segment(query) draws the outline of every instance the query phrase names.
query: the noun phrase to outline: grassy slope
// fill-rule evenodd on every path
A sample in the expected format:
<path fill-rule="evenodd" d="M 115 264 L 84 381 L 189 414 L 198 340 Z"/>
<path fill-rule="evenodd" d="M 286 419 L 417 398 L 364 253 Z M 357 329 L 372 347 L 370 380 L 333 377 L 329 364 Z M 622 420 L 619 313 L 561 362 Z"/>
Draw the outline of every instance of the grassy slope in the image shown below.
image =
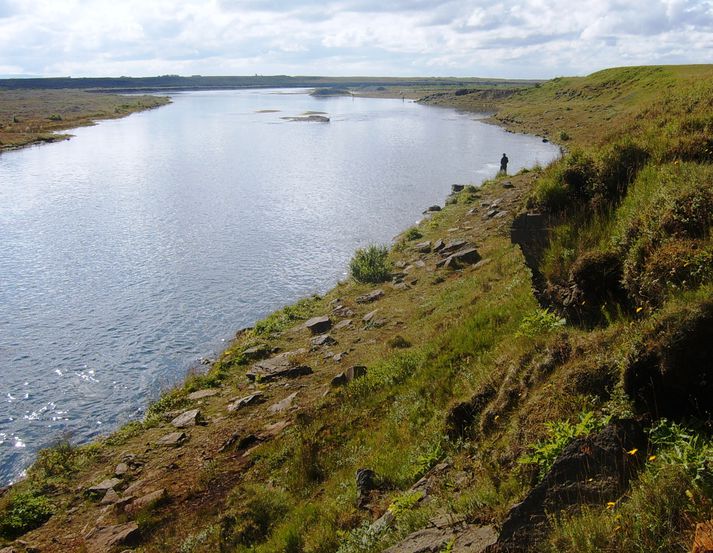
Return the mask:
<path fill-rule="evenodd" d="M 50 142 L 69 138 L 68 134 L 56 134 L 60 131 L 80 126 L 90 125 L 99 119 L 122 117 L 131 113 L 160 106 L 169 102 L 168 98 L 155 96 L 123 96 L 112 94 L 102 94 L 73 90 L 0 90 L 0 151 L 42 142 Z"/>
<path fill-rule="evenodd" d="M 400 241 L 391 253 L 392 262 L 424 260 L 405 277 L 410 289 L 400 291 L 384 283 L 385 297 L 374 304 L 357 304 L 354 298 L 373 287 L 346 281 L 322 298 L 309 299 L 276 314 L 237 339 L 207 376 L 193 377 L 154 406 L 143 423 L 134 423 L 102 442 L 79 449 L 61 448 L 45 453 L 25 481 L 0 500 L 6 510 L 30 497 L 43 499 L 57 514 L 24 538 L 48 551 L 77 551 L 83 547 L 82 535 L 100 518 L 107 524 L 127 519 L 85 498 L 80 490 L 107 477 L 126 452 L 137 454 L 145 464 L 131 471 L 122 493 L 138 495 L 164 486 L 169 491 L 170 503 L 148 507 L 135 516 L 142 532 L 142 551 L 342 551 L 379 551 L 440 512 L 461 514 L 476 522 L 500 522 L 510 504 L 525 495 L 537 466 L 518 462 L 540 440 L 549 440 L 548 422 L 577 420 L 577 413 L 624 416 L 637 408 L 622 391 L 621 378 L 634 349 L 658 322 L 711 299 L 710 280 L 665 288 L 664 301 L 640 310 L 621 306 L 608 312 L 604 322 L 592 328 L 564 325 L 537 306 L 522 255 L 507 237 L 510 218 L 529 201 L 551 211 L 558 227 L 585 222 L 597 230 L 583 236 L 582 253 L 601 246 L 616 228 L 627 227 L 631 212 L 651 210 L 650 223 L 667 207 L 647 204 L 658 180 L 645 172 L 670 171 L 679 159 L 667 159 L 667 152 L 676 151 L 684 128 L 700 129 L 700 123 L 680 125 L 685 120 L 711 120 L 710 95 L 693 102 L 696 91 L 711 85 L 711 66 L 607 70 L 586 78 L 558 79 L 507 101 L 496 117 L 513 127 L 552 135 L 567 132 L 569 148 L 591 155 L 597 179 L 605 175 L 607 156 L 599 150 L 622 138 L 616 132 L 635 123 L 637 140 L 655 142 L 654 160 L 622 198 L 608 199 L 601 220 L 549 204 L 552 196 L 572 202 L 573 189 L 562 175 L 562 165 L 510 178 L 515 187 L 506 189 L 494 180 L 477 192 L 462 191 L 449 207 L 418 227 L 424 238 Z M 680 431 L 673 451 L 661 445 L 630 493 L 623 508 L 595 507 L 557 522 L 549 544 L 553 551 L 676 551 L 688 549 L 694 522 L 712 516 L 705 460 L 712 450 L 704 433 L 687 442 Z M 353 308 L 355 325 L 332 333 L 339 343 L 327 349 L 349 352 L 341 364 L 323 358 L 323 349 L 297 355 L 316 372 L 290 382 L 248 384 L 243 374 L 249 366 L 241 352 L 254 344 L 287 351 L 309 346 L 309 335 L 299 325 L 309 316 L 331 312 L 334 302 Z M 434 268 L 435 256 L 417 254 L 413 242 L 462 237 L 475 242 L 488 265 L 456 271 Z M 161 412 L 199 404 L 210 424 L 192 429 L 190 443 L 174 451 L 154 447 L 154 440 L 170 430 Z M 496 393 L 465 439 L 446 439 L 446 414 L 452 405 L 490 387 Z M 435 479 L 431 502 L 421 505 L 406 491 L 419 477 L 445 458 L 452 464 Z M 375 470 L 379 486 L 366 510 L 356 509 L 355 470 L 364 466 Z M 342 368 L 357 364 L 369 366 L 368 376 L 342 389 L 329 389 L 328 382 Z M 240 437 L 263 432 L 264 442 L 241 451 L 218 453 L 219 444 L 236 431 Z M 224 409 L 232 398 L 246 395 L 257 387 L 269 396 L 267 403 L 232 414 Z M 375 535 L 362 526 L 390 506 L 398 514 L 392 530 Z M 566 274 L 579 255 L 550 255 L 550 278 Z M 703 185 L 711 184 L 708 159 L 683 160 Z M 298 409 L 271 415 L 266 407 L 296 391 Z M 490 220 L 479 203 L 499 199 L 509 217 Z M 185 398 L 190 390 L 216 386 L 219 395 L 193 403 Z M 377 307 L 383 326 L 364 328 L 360 317 Z M 291 424 L 273 437 L 264 425 L 281 421 Z M 704 458 L 702 475 L 689 472 L 694 459 Z M 706 229 L 696 240 L 707 241 L 710 222 Z"/>

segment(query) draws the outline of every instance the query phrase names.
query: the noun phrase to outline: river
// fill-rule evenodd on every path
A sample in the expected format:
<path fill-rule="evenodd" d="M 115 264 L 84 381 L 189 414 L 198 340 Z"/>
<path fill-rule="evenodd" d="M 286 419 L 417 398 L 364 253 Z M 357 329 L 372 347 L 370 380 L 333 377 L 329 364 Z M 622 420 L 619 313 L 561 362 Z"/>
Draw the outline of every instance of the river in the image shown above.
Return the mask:
<path fill-rule="evenodd" d="M 344 276 L 354 249 L 370 243 L 387 243 L 398 233 L 417 221 L 427 206 L 443 202 L 453 183 L 479 183 L 496 173 L 502 153 L 507 151 L 511 172 L 556 158 L 559 149 L 535 137 L 513 134 L 478 121 L 479 116 L 397 100 L 342 97 L 314 98 L 302 91 L 252 90 L 175 93 L 169 106 L 74 130 L 72 140 L 0 154 L 0 485 L 18 477 L 38 450 L 63 437 L 82 443 L 142 414 L 149 400 L 184 377 L 187 371 L 223 349 L 236 330 L 303 296 L 326 291 Z M 325 112 L 330 123 L 285 120 L 309 111 Z"/>

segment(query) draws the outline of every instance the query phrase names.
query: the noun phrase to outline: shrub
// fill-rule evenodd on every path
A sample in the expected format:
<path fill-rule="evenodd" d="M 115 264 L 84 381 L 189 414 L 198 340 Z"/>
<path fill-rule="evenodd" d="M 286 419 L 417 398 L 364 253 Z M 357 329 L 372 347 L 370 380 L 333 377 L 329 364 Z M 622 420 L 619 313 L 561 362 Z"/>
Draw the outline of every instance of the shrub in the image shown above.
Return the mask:
<path fill-rule="evenodd" d="M 418 239 L 422 237 L 423 235 L 417 227 L 411 227 L 405 232 L 404 236 L 405 240 L 410 241 Z"/>
<path fill-rule="evenodd" d="M 561 131 L 559 137 L 561 141 L 566 141 L 570 140 L 570 136 L 567 132 L 563 131 Z"/>
<path fill-rule="evenodd" d="M 541 334 L 549 333 L 551 331 L 566 324 L 566 320 L 551 312 L 547 309 L 537 309 L 522 319 L 517 335 L 533 338 Z"/>
<path fill-rule="evenodd" d="M 62 121 L 62 116 L 58 114 L 51 114 L 48 119 L 52 121 Z"/>
<path fill-rule="evenodd" d="M 390 279 L 390 265 L 388 261 L 388 250 L 387 246 L 371 245 L 365 248 L 358 249 L 355 254 L 350 263 L 350 273 L 354 280 L 364 283 L 380 283 Z"/>
<path fill-rule="evenodd" d="M 12 495 L 9 500 L 9 504 L 0 517 L 0 536 L 9 539 L 13 539 L 44 524 L 53 514 L 53 510 L 52 506 L 47 498 L 34 492 L 20 492 Z"/>

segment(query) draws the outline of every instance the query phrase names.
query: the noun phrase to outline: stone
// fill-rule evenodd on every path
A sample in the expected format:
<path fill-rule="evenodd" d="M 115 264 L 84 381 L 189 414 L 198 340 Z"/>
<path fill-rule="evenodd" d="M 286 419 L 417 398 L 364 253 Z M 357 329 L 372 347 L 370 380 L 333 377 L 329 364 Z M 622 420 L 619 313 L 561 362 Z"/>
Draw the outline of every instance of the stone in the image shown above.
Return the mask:
<path fill-rule="evenodd" d="M 107 505 L 114 504 L 120 500 L 120 497 L 116 491 L 112 488 L 108 489 L 100 502 L 100 505 Z"/>
<path fill-rule="evenodd" d="M 437 553 L 444 550 L 448 543 L 453 541 L 455 537 L 455 531 L 451 528 L 425 528 L 410 534 L 400 542 L 393 546 L 384 550 L 383 553 Z"/>
<path fill-rule="evenodd" d="M 174 418 L 171 422 L 172 425 L 177 428 L 186 428 L 190 427 L 195 426 L 200 423 L 202 418 L 201 413 L 199 409 L 193 409 L 186 411 Z"/>
<path fill-rule="evenodd" d="M 600 505 L 609 501 L 616 501 L 626 490 L 630 481 L 644 464 L 648 444 L 645 432 L 639 422 L 632 420 L 621 420 L 607 426 L 600 431 L 585 437 L 575 439 L 565 447 L 541 482 L 534 487 L 522 501 L 511 508 L 502 524 L 497 544 L 500 550 L 533 551 L 539 542 L 546 536 L 552 516 L 575 505 Z"/>
<path fill-rule="evenodd" d="M 107 551 L 116 546 L 123 545 L 132 545 L 137 543 L 140 535 L 139 528 L 135 522 L 128 522 L 128 523 L 110 526 L 96 527 L 84 536 L 88 547 L 89 551 L 98 553 Z"/>
<path fill-rule="evenodd" d="M 493 218 L 494 219 L 500 219 L 505 217 L 509 214 L 508 213 L 507 211 L 500 211 L 494 215 Z"/>
<path fill-rule="evenodd" d="M 117 478 L 110 478 L 112 479 L 107 479 L 87 489 L 86 493 L 90 495 L 103 495 L 109 490 L 121 484 L 121 480 Z"/>
<path fill-rule="evenodd" d="M 268 352 L 268 348 L 263 345 L 258 345 L 246 349 L 242 352 L 242 356 L 246 359 L 251 360 L 257 360 L 264 357 Z"/>
<path fill-rule="evenodd" d="M 454 553 L 482 553 L 486 551 L 488 547 L 496 543 L 498 536 L 497 532 L 493 526 L 486 526 L 468 525 L 465 529 L 457 533 L 457 535 L 453 550 Z"/>
<path fill-rule="evenodd" d="M 334 327 L 334 330 L 340 330 L 344 328 L 351 327 L 353 323 L 352 319 L 344 319 L 336 324 Z"/>
<path fill-rule="evenodd" d="M 328 316 L 317 316 L 319 317 L 314 317 L 308 320 L 304 325 L 311 333 L 315 335 L 322 334 L 329 330 L 332 326 L 332 322 Z"/>
<path fill-rule="evenodd" d="M 365 294 L 357 297 L 356 300 L 357 303 L 370 303 L 376 301 L 380 299 L 384 296 L 384 291 L 380 289 L 377 289 Z"/>
<path fill-rule="evenodd" d="M 145 508 L 149 506 L 158 504 L 164 502 L 168 499 L 167 489 L 163 488 L 147 494 L 135 499 L 124 507 L 124 512 L 130 515 L 133 515 Z"/>
<path fill-rule="evenodd" d="M 441 207 L 437 205 L 434 205 L 429 207 L 423 212 L 424 214 L 428 213 L 437 212 L 441 211 L 442 208 Z"/>
<path fill-rule="evenodd" d="M 129 467 L 127 463 L 123 462 L 120 462 L 115 468 L 114 474 L 118 477 L 123 477 L 129 471 Z"/>
<path fill-rule="evenodd" d="M 451 188 L 453 193 L 457 193 L 463 191 L 465 186 L 466 185 L 458 184 L 452 184 Z"/>
<path fill-rule="evenodd" d="M 474 264 L 481 260 L 481 256 L 475 248 L 471 247 L 467 247 L 452 254 L 445 259 L 438 262 L 436 266 L 441 267 L 454 269 L 468 264 Z"/>
<path fill-rule="evenodd" d="M 426 263 L 422 260 L 419 259 L 414 262 L 414 267 L 419 268 L 424 268 L 426 265 Z"/>
<path fill-rule="evenodd" d="M 361 468 L 356 471 L 357 506 L 358 507 L 363 509 L 368 501 L 370 492 L 375 488 L 375 473 L 373 470 L 365 468 Z"/>
<path fill-rule="evenodd" d="M 514 188 L 514 186 L 511 181 L 504 181 L 502 184 L 503 188 L 510 189 L 510 188 Z"/>
<path fill-rule="evenodd" d="M 438 252 L 439 251 L 443 248 L 445 244 L 444 244 L 443 240 L 439 239 L 435 242 L 434 243 L 432 249 L 434 252 Z"/>
<path fill-rule="evenodd" d="M 227 410 L 231 412 L 236 411 L 248 406 L 263 403 L 265 400 L 263 392 L 257 391 L 252 394 L 234 400 L 228 405 Z"/>
<path fill-rule="evenodd" d="M 348 355 L 348 352 L 339 352 L 332 357 L 333 361 L 337 362 L 337 363 L 341 362 L 346 355 Z"/>
<path fill-rule="evenodd" d="M 367 324 L 371 322 L 375 317 L 378 311 L 378 309 L 376 309 L 366 314 L 362 319 L 363 322 Z"/>
<path fill-rule="evenodd" d="M 338 342 L 328 334 L 324 334 L 315 337 L 311 339 L 311 345 L 314 347 L 321 347 L 325 346 L 334 345 Z"/>
<path fill-rule="evenodd" d="M 169 447 L 179 447 L 183 445 L 188 439 L 188 435 L 184 432 L 174 432 L 163 436 L 156 441 L 156 445 L 160 446 Z"/>
<path fill-rule="evenodd" d="M 263 430 L 257 437 L 263 440 L 273 438 L 280 434 L 285 429 L 292 423 L 288 420 L 283 420 L 275 423 L 266 425 Z"/>
<path fill-rule="evenodd" d="M 396 290 L 403 291 L 407 290 L 411 288 L 407 283 L 403 282 L 394 283 L 392 287 Z"/>
<path fill-rule="evenodd" d="M 233 449 L 239 451 L 247 448 L 256 443 L 259 439 L 253 434 L 242 437 L 239 432 L 235 432 L 226 440 L 222 444 L 218 451 L 223 452 L 229 449 Z"/>
<path fill-rule="evenodd" d="M 4 548 L 0 549 L 0 553 L 19 553 L 19 551 L 13 547 L 11 546 L 7 546 L 9 547 L 2 547 Z"/>
<path fill-rule="evenodd" d="M 487 218 L 491 218 L 495 216 L 498 212 L 498 209 L 494 208 L 493 208 L 486 212 L 486 216 Z"/>
<path fill-rule="evenodd" d="M 406 266 L 406 262 L 402 260 L 401 260 L 394 262 L 394 266 L 397 268 L 402 269 Z"/>
<path fill-rule="evenodd" d="M 468 243 L 462 239 L 460 240 L 454 240 L 445 245 L 439 252 L 441 255 L 446 256 L 460 249 Z"/>
<path fill-rule="evenodd" d="M 332 379 L 331 384 L 333 386 L 342 386 L 347 384 L 353 381 L 366 375 L 367 371 L 367 367 L 358 365 L 349 368 L 344 371 L 339 373 Z"/>
<path fill-rule="evenodd" d="M 218 394 L 220 390 L 216 388 L 210 388 L 208 389 L 204 389 L 193 392 L 188 395 L 188 399 L 193 401 L 202 399 L 214 396 Z"/>
<path fill-rule="evenodd" d="M 347 307 L 341 306 L 339 307 L 334 309 L 333 312 L 334 315 L 341 318 L 346 318 L 351 317 L 354 315 L 354 311 Z M 337 325 L 339 324 L 338 322 Z"/>
<path fill-rule="evenodd" d="M 431 242 L 429 241 L 424 241 L 418 243 L 414 245 L 414 248 L 417 252 L 422 253 L 429 253 L 431 250 Z"/>
<path fill-rule="evenodd" d="M 696 525 L 692 553 L 713 553 L 713 520 L 699 523 Z"/>
<path fill-rule="evenodd" d="M 268 408 L 268 412 L 272 414 L 279 413 L 287 410 L 293 407 L 293 403 L 299 392 L 294 392 L 286 397 L 282 400 L 272 405 Z"/>
<path fill-rule="evenodd" d="M 266 382 L 280 378 L 292 378 L 313 373 L 311 368 L 307 366 L 299 366 L 294 364 L 291 360 L 292 356 L 299 353 L 306 353 L 306 350 L 298 350 L 294 352 L 286 352 L 265 360 L 255 363 L 246 374 L 247 378 L 252 381 L 259 380 Z"/>

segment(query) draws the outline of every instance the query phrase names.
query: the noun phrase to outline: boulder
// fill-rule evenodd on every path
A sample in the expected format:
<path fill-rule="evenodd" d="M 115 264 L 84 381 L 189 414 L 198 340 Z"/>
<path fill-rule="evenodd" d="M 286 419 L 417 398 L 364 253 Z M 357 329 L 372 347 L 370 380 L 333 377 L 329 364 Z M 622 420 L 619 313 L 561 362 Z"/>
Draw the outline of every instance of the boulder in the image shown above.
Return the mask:
<path fill-rule="evenodd" d="M 315 337 L 311 339 L 311 345 L 314 347 L 320 347 L 332 345 L 337 344 L 337 341 L 328 334 L 324 334 Z"/>
<path fill-rule="evenodd" d="M 351 320 L 353 319 L 344 319 L 336 324 L 334 327 L 334 331 L 339 330 L 352 326 L 353 321 Z"/>
<path fill-rule="evenodd" d="M 441 248 L 439 252 L 441 255 L 445 256 L 449 255 L 458 250 L 464 247 L 468 243 L 464 240 L 460 239 L 461 240 L 454 240 L 450 242 Z"/>
<path fill-rule="evenodd" d="M 370 303 L 376 301 L 380 299 L 384 296 L 384 291 L 380 289 L 376 289 L 366 294 L 358 296 L 356 299 L 356 303 Z"/>
<path fill-rule="evenodd" d="M 201 422 L 202 418 L 201 413 L 199 409 L 192 409 L 187 411 L 186 411 L 174 418 L 171 422 L 172 425 L 177 428 L 186 428 L 190 427 L 195 426 Z"/>
<path fill-rule="evenodd" d="M 465 185 L 459 184 L 452 184 L 451 189 L 452 189 L 452 193 L 456 193 L 460 192 L 464 190 Z"/>
<path fill-rule="evenodd" d="M 124 507 L 124 512 L 130 515 L 134 515 L 146 507 L 164 502 L 168 499 L 168 494 L 166 489 L 163 488 L 147 494 L 135 499 Z"/>
<path fill-rule="evenodd" d="M 120 499 L 120 497 L 116 491 L 112 487 L 106 491 L 104 496 L 100 502 L 100 505 L 109 505 L 117 503 Z"/>
<path fill-rule="evenodd" d="M 519 550 L 530 551 L 546 536 L 552 515 L 575 505 L 596 505 L 617 500 L 626 490 L 631 479 L 644 464 L 647 445 L 646 435 L 640 423 L 632 420 L 618 421 L 591 435 L 576 439 L 566 446 L 542 481 L 530 491 L 523 501 L 511 508 L 502 524 L 496 550 L 501 551 Z"/>
<path fill-rule="evenodd" d="M 457 268 L 462 266 L 475 264 L 481 260 L 481 256 L 475 248 L 471 247 L 466 247 L 452 254 L 445 259 L 438 262 L 436 266 L 438 267 L 451 268 Z"/>
<path fill-rule="evenodd" d="M 121 480 L 117 478 L 113 478 L 109 479 L 106 479 L 99 483 L 87 489 L 86 492 L 88 495 L 97 496 L 102 496 L 109 490 L 121 484 Z"/>
<path fill-rule="evenodd" d="M 156 445 L 166 447 L 179 447 L 183 445 L 188 439 L 188 435 L 184 432 L 172 432 L 160 438 L 156 441 Z"/>
<path fill-rule="evenodd" d="M 117 546 L 129 545 L 133 545 L 137 543 L 140 536 L 139 527 L 135 522 L 128 522 L 128 523 L 110 526 L 96 527 L 84 536 L 89 552 L 106 552 Z"/>
<path fill-rule="evenodd" d="M 429 207 L 423 212 L 424 214 L 428 213 L 437 212 L 441 211 L 442 208 L 441 207 L 437 205 L 434 205 Z"/>
<path fill-rule="evenodd" d="M 330 329 L 332 325 L 331 320 L 327 315 L 323 316 L 314 317 L 308 320 L 304 325 L 311 333 L 315 335 L 322 334 L 326 332 Z"/>
<path fill-rule="evenodd" d="M 414 249 L 418 252 L 423 253 L 429 253 L 431 250 L 431 242 L 429 241 L 424 241 L 418 243 L 414 245 Z"/>
<path fill-rule="evenodd" d="M 252 381 L 256 380 L 269 381 L 281 378 L 291 378 L 309 374 L 313 372 L 311 368 L 307 366 L 300 366 L 296 365 L 291 361 L 291 357 L 297 353 L 301 353 L 305 350 L 301 352 L 286 352 L 273 357 L 253 364 L 252 368 L 246 373 L 246 377 Z"/>
<path fill-rule="evenodd" d="M 443 248 L 445 244 L 444 244 L 443 240 L 439 239 L 433 244 L 432 250 L 435 252 L 439 252 Z"/>
<path fill-rule="evenodd" d="M 233 411 L 237 411 L 245 407 L 262 403 L 265 401 L 264 395 L 262 391 L 257 391 L 252 394 L 239 398 L 235 399 L 228 405 L 227 410 L 231 412 Z"/>
<path fill-rule="evenodd" d="M 503 188 L 510 189 L 510 188 L 514 188 L 514 186 L 511 181 L 504 181 L 502 184 Z"/>
<path fill-rule="evenodd" d="M 125 462 L 120 462 L 116 467 L 114 472 L 115 476 L 119 477 L 123 477 L 129 470 L 129 465 Z"/>
<path fill-rule="evenodd" d="M 268 412 L 272 414 L 279 413 L 287 410 L 292 408 L 294 401 L 298 394 L 298 392 L 294 392 L 286 397 L 282 400 L 272 405 L 268 408 Z"/>
<path fill-rule="evenodd" d="M 368 369 L 364 366 L 353 366 L 338 374 L 332 379 L 331 384 L 333 386 L 342 386 L 347 384 L 353 381 L 366 375 Z"/>

